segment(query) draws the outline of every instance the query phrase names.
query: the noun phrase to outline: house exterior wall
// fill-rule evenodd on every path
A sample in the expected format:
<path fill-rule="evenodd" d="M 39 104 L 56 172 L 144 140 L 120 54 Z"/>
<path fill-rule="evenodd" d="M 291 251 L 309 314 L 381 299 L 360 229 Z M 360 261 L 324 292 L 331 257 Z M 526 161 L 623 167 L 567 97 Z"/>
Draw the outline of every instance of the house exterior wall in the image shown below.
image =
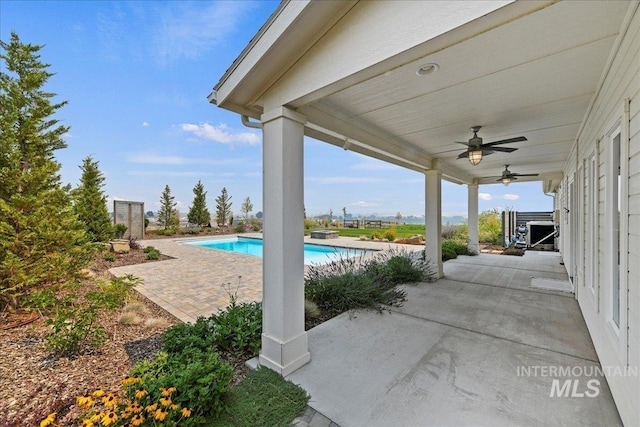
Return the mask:
<path fill-rule="evenodd" d="M 603 369 L 612 370 L 606 378 L 625 426 L 640 424 L 640 11 L 637 7 L 627 18 L 628 26 L 619 44 L 614 48 L 611 66 L 606 73 L 595 101 L 565 167 L 562 185 L 556 200 L 556 209 L 561 210 L 561 222 L 565 229 L 561 241 L 561 249 L 569 275 L 573 277 L 576 295 Z M 618 268 L 616 257 L 618 246 L 620 267 L 619 320 L 614 313 L 616 304 L 615 278 Z M 620 135 L 620 180 L 617 186 L 616 154 L 613 140 L 618 131 Z M 619 226 L 620 236 L 619 242 L 615 232 L 616 216 L 620 208 Z M 619 188 L 619 206 L 616 199 L 615 187 Z"/>

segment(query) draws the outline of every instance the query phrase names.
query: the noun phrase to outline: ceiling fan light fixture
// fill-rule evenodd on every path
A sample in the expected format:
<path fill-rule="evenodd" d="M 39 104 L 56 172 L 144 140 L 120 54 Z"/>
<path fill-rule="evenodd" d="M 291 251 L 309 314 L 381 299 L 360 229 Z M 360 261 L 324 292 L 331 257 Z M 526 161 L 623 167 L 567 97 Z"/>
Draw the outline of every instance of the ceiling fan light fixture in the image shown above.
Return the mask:
<path fill-rule="evenodd" d="M 509 177 L 503 177 L 502 179 L 502 183 L 506 186 L 508 186 L 510 184 L 511 180 Z"/>
<path fill-rule="evenodd" d="M 468 152 L 468 157 L 469 161 L 473 166 L 478 165 L 481 161 L 483 157 L 483 155 L 482 150 L 474 150 Z"/>

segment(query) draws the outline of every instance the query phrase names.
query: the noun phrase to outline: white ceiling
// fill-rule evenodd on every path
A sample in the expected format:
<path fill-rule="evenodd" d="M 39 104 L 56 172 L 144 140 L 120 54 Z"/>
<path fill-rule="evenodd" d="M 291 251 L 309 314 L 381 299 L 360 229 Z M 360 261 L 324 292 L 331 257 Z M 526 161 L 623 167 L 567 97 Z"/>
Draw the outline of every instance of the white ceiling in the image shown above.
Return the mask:
<path fill-rule="evenodd" d="M 408 145 L 429 157 L 435 158 L 476 178 L 498 175 L 508 162 L 511 172 L 526 173 L 561 172 L 592 98 L 629 4 L 593 1 L 584 3 L 562 2 L 431 55 L 412 62 L 298 108 L 311 122 L 359 140 L 366 134 L 376 135 L 386 142 L 382 146 L 369 139 L 367 143 L 394 154 L 402 153 L 401 147 Z M 467 141 L 472 135 L 469 128 L 475 125 L 483 126 L 479 134 L 485 142 L 524 135 L 529 141 L 507 145 L 520 149 L 513 153 L 495 153 L 484 158 L 479 166 L 474 167 L 465 159 L 455 159 L 466 148 L 453 141 Z M 415 70 L 424 63 L 435 63 L 439 65 L 437 73 L 419 77 Z"/>
<path fill-rule="evenodd" d="M 288 104 L 308 117 L 308 135 L 342 146 L 345 137 L 357 142 L 352 149 L 387 160 L 403 159 L 415 170 L 433 167 L 435 159 L 448 179 L 461 182 L 476 179 L 482 183 L 496 182 L 482 177 L 500 175 L 506 163 L 512 172 L 558 175 L 562 170 L 597 90 L 629 5 L 629 1 L 561 1 L 512 17 L 488 28 L 474 29 L 473 36 L 460 39 L 434 51 L 430 46 L 439 41 L 429 40 L 421 46 L 408 46 L 413 56 L 408 61 L 404 51 L 375 65 L 375 73 L 366 77 L 342 78 L 336 89 L 303 94 Z M 525 135 L 528 141 L 507 145 L 519 149 L 513 153 L 496 153 L 485 157 L 478 166 L 473 166 L 465 159 L 455 159 L 466 148 L 454 141 L 467 141 L 472 135 L 469 128 L 476 125 L 483 126 L 478 135 L 486 142 Z M 264 84 L 252 103 L 245 103 L 235 110 L 249 111 L 261 108 L 259 97 L 270 89 Z M 417 76 L 416 69 L 426 63 L 437 63 L 440 69 L 431 75 Z M 375 3 L 362 2 L 342 12 L 344 20 Z M 524 5 L 515 3 L 493 12 L 506 14 L 505 10 L 519 11 Z M 272 84 L 287 78 L 286 70 L 280 76 L 270 77 Z M 334 13 L 327 35 L 339 20 Z M 323 37 L 316 34 L 314 45 Z M 305 55 L 297 51 L 297 59 Z M 468 26 L 479 25 L 471 21 Z"/>

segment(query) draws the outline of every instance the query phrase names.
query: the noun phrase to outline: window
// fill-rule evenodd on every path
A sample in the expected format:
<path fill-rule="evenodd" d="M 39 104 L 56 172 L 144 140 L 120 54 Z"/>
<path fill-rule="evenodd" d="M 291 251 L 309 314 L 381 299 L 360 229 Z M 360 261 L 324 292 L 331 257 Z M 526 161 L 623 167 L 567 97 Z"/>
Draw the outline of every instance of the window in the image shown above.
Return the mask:
<path fill-rule="evenodd" d="M 621 276 L 620 272 L 621 250 L 620 226 L 621 188 L 621 176 L 620 172 L 621 166 L 621 152 L 620 147 L 621 135 L 618 128 L 611 139 L 612 183 L 611 194 L 613 199 L 611 203 L 612 207 L 610 211 L 611 215 L 611 229 L 613 242 L 612 259 L 612 288 L 611 309 L 612 319 L 616 326 L 620 327 L 620 282 Z"/>

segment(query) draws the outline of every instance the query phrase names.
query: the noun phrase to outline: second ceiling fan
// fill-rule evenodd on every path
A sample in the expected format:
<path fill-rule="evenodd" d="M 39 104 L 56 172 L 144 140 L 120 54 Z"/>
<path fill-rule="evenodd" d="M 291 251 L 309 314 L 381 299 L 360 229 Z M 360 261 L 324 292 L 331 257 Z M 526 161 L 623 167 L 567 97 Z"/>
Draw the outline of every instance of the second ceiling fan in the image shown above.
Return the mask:
<path fill-rule="evenodd" d="M 509 165 L 505 165 L 505 169 L 502 173 L 501 177 L 497 177 L 496 182 L 502 182 L 506 186 L 513 181 L 518 179 L 518 177 L 531 177 L 540 175 L 538 174 L 525 174 L 513 173 L 508 169 Z M 496 178 L 495 176 L 493 177 L 484 177 L 487 178 Z"/>
<path fill-rule="evenodd" d="M 456 141 L 456 143 L 462 144 L 468 147 L 466 151 L 458 155 L 457 159 L 468 158 L 470 163 L 473 165 L 478 165 L 484 156 L 492 154 L 495 152 L 505 152 L 509 153 L 517 150 L 517 148 L 509 147 L 497 147 L 500 145 L 516 142 L 527 141 L 527 138 L 523 136 L 501 140 L 483 144 L 483 139 L 477 136 L 477 132 L 481 129 L 481 126 L 473 126 L 470 130 L 474 133 L 473 137 L 468 140 L 468 142 L 462 142 Z"/>

